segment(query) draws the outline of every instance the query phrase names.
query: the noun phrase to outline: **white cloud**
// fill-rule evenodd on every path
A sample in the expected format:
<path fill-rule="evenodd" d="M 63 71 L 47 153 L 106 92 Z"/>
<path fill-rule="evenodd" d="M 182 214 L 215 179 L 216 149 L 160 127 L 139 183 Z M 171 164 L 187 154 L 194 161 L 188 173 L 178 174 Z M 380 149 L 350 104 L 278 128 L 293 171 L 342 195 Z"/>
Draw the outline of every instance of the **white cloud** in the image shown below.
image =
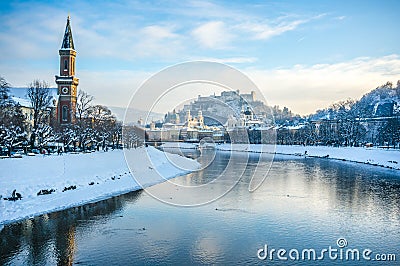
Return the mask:
<path fill-rule="evenodd" d="M 193 41 L 199 43 L 202 48 L 211 50 L 236 49 L 240 51 L 244 41 L 254 46 L 254 39 L 266 39 L 290 30 L 294 30 L 304 20 L 294 20 L 290 17 L 280 17 L 274 20 L 258 23 L 263 20 L 258 15 L 247 12 L 233 6 L 222 6 L 212 2 L 192 1 L 180 5 L 166 4 L 157 7 L 146 4 L 131 3 L 121 4 L 107 3 L 102 10 L 108 8 L 114 12 L 96 12 L 100 9 L 84 2 L 74 3 L 72 10 L 72 27 L 76 48 L 82 60 L 90 60 L 94 58 L 101 60 L 113 59 L 134 62 L 139 59 L 174 60 L 185 60 L 194 56 L 201 56 L 201 53 L 193 49 Z M 0 27 L 0 48 L 3 52 L 3 59 L 8 60 L 21 59 L 25 60 L 53 58 L 53 53 L 48 52 L 58 49 L 61 43 L 67 15 L 62 5 L 51 6 L 44 4 L 33 5 L 21 4 L 15 12 L 4 16 Z M 145 17 L 152 11 L 163 19 L 149 19 Z M 114 15 L 116 10 L 120 11 L 119 16 Z M 164 20 L 163 14 L 168 14 Z M 47 14 L 53 14 L 50 18 Z M 139 10 L 143 12 L 134 12 Z"/>
<path fill-rule="evenodd" d="M 296 30 L 300 25 L 305 24 L 313 20 L 319 19 L 325 16 L 325 14 L 320 14 L 312 17 L 301 19 L 294 19 L 290 16 L 279 17 L 273 20 L 261 19 L 255 16 L 253 17 L 246 16 L 227 21 L 228 20 L 209 21 L 197 27 L 192 31 L 192 35 L 203 47 L 213 49 L 225 49 L 231 47 L 234 41 L 236 41 L 239 34 L 235 34 L 234 32 L 240 32 L 240 36 L 247 38 L 250 36 L 249 40 L 267 40 L 275 36 L 281 35 L 287 32 Z"/>
<path fill-rule="evenodd" d="M 55 82 L 55 74 L 57 74 L 58 64 L 56 61 L 53 69 L 48 68 L 38 69 L 34 70 L 17 66 L 9 65 L 0 65 L 0 75 L 3 76 L 12 87 L 27 87 L 33 80 L 37 79 L 44 80 L 49 82 L 50 87 L 56 87 Z"/>
<path fill-rule="evenodd" d="M 60 13 L 56 9 L 44 6 L 42 12 L 34 13 L 32 16 L 26 15 L 15 16 L 14 14 L 9 14 L 2 16 L 0 30 L 0 48 L 2 52 L 2 59 L 37 59 L 48 58 L 50 57 L 46 49 L 51 43 L 57 48 L 61 46 L 62 36 L 64 32 L 65 22 L 64 18 L 56 15 Z M 62 27 L 57 30 L 55 26 L 59 22 L 61 22 Z M 55 14 L 51 17 L 43 14 Z M 29 15 L 31 10 L 26 10 Z"/>
<path fill-rule="evenodd" d="M 163 27 L 158 25 L 150 25 L 152 26 L 147 26 L 142 29 L 142 33 L 148 37 L 155 39 L 174 38 L 178 36 L 177 34 L 173 33 L 171 28 L 167 27 Z"/>
<path fill-rule="evenodd" d="M 199 57 L 198 58 L 194 58 L 191 60 L 198 61 L 207 61 L 221 63 L 227 64 L 230 63 L 236 64 L 247 63 L 253 63 L 257 61 L 258 59 L 255 57 L 237 57 L 221 58 L 203 57 L 205 58 Z"/>
<path fill-rule="evenodd" d="M 127 99 L 126 93 L 143 81 L 145 74 L 141 74 L 142 69 L 156 69 L 170 62 L 174 63 L 192 58 L 234 64 L 257 62 L 258 69 L 248 69 L 248 73 L 265 93 L 270 103 L 288 106 L 297 112 L 305 114 L 327 106 L 333 102 L 349 97 L 358 98 L 368 91 L 389 80 L 394 81 L 400 78 L 400 60 L 398 55 L 375 58 L 365 57 L 334 64 L 298 65 L 283 69 L 263 69 L 262 52 L 263 40 L 301 29 L 303 25 L 322 18 L 325 14 L 312 17 L 303 15 L 289 15 L 277 17 L 273 14 L 257 12 L 253 9 L 243 9 L 238 5 L 217 4 L 212 2 L 194 1 L 176 4 L 163 3 L 158 6 L 143 2 L 114 3 L 98 6 L 80 1 L 72 4 L 72 27 L 75 43 L 78 53 L 77 64 L 80 87 L 95 95 L 98 102 L 116 106 L 125 106 Z M 65 4 L 56 5 L 19 3 L 20 7 L 10 14 L 4 14 L 0 23 L 0 48 L 3 52 L 0 73 L 11 83 L 16 86 L 24 86 L 37 77 L 52 82 L 58 69 L 58 50 L 61 44 L 66 20 Z M 329 23 L 336 23 L 347 18 L 345 16 L 330 16 Z M 302 32 L 294 40 L 294 46 L 309 34 Z M 197 42 L 205 50 L 199 49 L 192 42 Z"/>
<path fill-rule="evenodd" d="M 117 70 L 115 71 L 80 71 L 79 74 L 80 81 L 79 88 L 84 90 L 88 93 L 95 96 L 95 103 L 111 106 L 126 107 L 128 104 L 130 99 L 143 82 L 150 77 L 152 73 L 142 71 L 124 70 Z"/>
<path fill-rule="evenodd" d="M 162 58 L 166 58 L 175 56 L 180 55 L 185 48 L 183 42 L 184 37 L 176 33 L 175 32 L 175 26 L 173 25 L 159 26 L 161 25 L 153 25 L 147 26 L 139 30 L 138 34 L 139 38 L 134 46 L 132 53 L 136 55 L 136 56 L 145 57 L 145 56 L 152 57 L 156 56 Z"/>
<path fill-rule="evenodd" d="M 77 76 L 79 79 L 79 84 L 78 88 L 87 92 L 95 97 L 95 103 L 110 106 L 126 107 L 133 94 L 146 79 L 150 77 L 153 73 L 143 71 L 131 70 L 119 70 L 97 71 L 81 70 L 77 68 Z M 55 80 L 55 74 L 57 74 L 57 69 L 58 65 L 56 61 L 54 68 L 36 69 L 34 71 L 24 68 L 17 68 L 10 66 L 6 66 L 0 65 L 0 73 L 10 73 L 3 77 L 14 87 L 27 87 L 29 83 L 36 79 L 40 79 L 49 82 L 50 87 L 56 87 Z"/>
<path fill-rule="evenodd" d="M 319 19 L 325 16 L 325 14 L 320 14 L 310 18 L 302 19 L 298 19 L 294 20 L 287 16 L 283 17 L 279 17 L 276 19 L 271 21 L 267 20 L 261 21 L 248 21 L 240 24 L 236 26 L 238 29 L 249 32 L 253 33 L 253 39 L 260 40 L 266 40 L 271 38 L 282 34 L 286 32 L 295 30 L 301 25 L 309 22 L 313 20 Z"/>
<path fill-rule="evenodd" d="M 240 8 L 236 8 L 232 5 L 222 5 L 215 2 L 207 1 L 180 1 L 179 5 L 170 5 L 158 7 L 164 12 L 166 12 L 175 16 L 187 18 L 191 21 L 196 20 L 206 20 L 210 21 L 221 20 L 239 20 L 248 19 L 253 16 L 247 12 L 243 12 L 243 5 L 240 5 Z"/>
<path fill-rule="evenodd" d="M 149 25 L 138 23 L 135 17 L 127 17 L 119 18 L 108 18 L 107 23 L 99 22 L 93 25 L 87 22 L 81 25 L 73 26 L 74 35 L 80 40 L 81 44 L 78 50 L 82 54 L 92 57 L 106 56 L 115 59 L 119 59 L 133 61 L 145 57 L 155 57 L 163 59 L 181 53 L 183 48 L 182 42 L 183 38 L 180 34 L 176 33 L 177 27 L 173 24 L 164 23 L 163 21 Z"/>
<path fill-rule="evenodd" d="M 192 31 L 192 36 L 203 46 L 207 48 L 216 49 L 223 49 L 228 47 L 233 36 L 229 31 L 224 22 L 220 21 L 212 21 L 203 24 L 199 26 Z"/>
<path fill-rule="evenodd" d="M 300 25 L 306 22 L 305 20 L 298 20 L 294 21 L 288 22 L 283 22 L 275 26 L 267 24 L 268 23 L 244 23 L 238 27 L 242 29 L 254 33 L 254 39 L 265 40 L 265 39 L 269 39 L 274 36 L 280 35 L 285 32 L 293 30 L 299 26 Z"/>
<path fill-rule="evenodd" d="M 295 112 L 302 114 L 309 114 L 319 109 L 324 108 L 337 101 L 345 99 L 349 97 L 359 99 L 364 94 L 378 86 L 390 81 L 395 82 L 400 79 L 400 55 L 391 55 L 377 58 L 362 57 L 343 62 L 331 64 L 318 64 L 310 66 L 296 65 L 291 68 L 268 70 L 259 70 L 251 69 L 243 72 L 248 74 L 254 81 L 263 93 L 269 104 L 274 105 L 287 106 Z"/>
<path fill-rule="evenodd" d="M 147 21 L 133 12 L 129 14 L 124 8 L 117 17 L 114 13 L 96 13 L 94 8 L 83 3 L 75 3 L 75 8 L 70 7 L 74 11 L 71 15 L 72 30 L 76 49 L 78 53 L 86 58 L 110 58 L 134 61 L 138 58 L 153 57 L 164 59 L 177 54 L 182 54 L 184 36 L 174 32 L 180 27 L 176 27 L 176 21 L 171 22 L 167 20 Z M 57 50 L 61 45 L 68 13 L 60 6 L 51 7 L 45 4 L 30 5 L 26 4 L 20 4 L 20 8 L 15 12 L 2 16 L 0 23 L 0 48 L 3 52 L 2 60 L 17 60 L 48 59 L 57 54 Z"/>
<path fill-rule="evenodd" d="M 346 19 L 346 16 L 339 16 L 334 18 L 337 20 L 342 20 Z"/>

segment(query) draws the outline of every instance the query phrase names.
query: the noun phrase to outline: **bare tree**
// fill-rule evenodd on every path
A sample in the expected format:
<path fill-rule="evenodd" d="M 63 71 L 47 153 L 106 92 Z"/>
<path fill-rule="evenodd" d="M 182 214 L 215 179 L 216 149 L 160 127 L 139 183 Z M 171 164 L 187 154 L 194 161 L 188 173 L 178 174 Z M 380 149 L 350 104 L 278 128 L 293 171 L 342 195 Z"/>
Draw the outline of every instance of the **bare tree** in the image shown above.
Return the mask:
<path fill-rule="evenodd" d="M 123 126 L 122 129 L 122 140 L 124 147 L 129 149 L 131 148 L 135 148 L 139 146 L 143 145 L 144 142 L 146 138 L 146 133 L 144 129 L 134 126 Z"/>
<path fill-rule="evenodd" d="M 120 148 L 120 144 L 122 139 L 122 122 L 120 121 L 115 121 L 114 125 L 112 128 L 112 137 L 111 135 L 112 142 L 112 146 L 115 148 Z"/>
<path fill-rule="evenodd" d="M 379 129 L 378 137 L 381 141 L 380 145 L 384 144 L 385 145 L 389 148 L 389 146 L 393 145 L 393 148 L 396 148 L 400 141 L 400 118 L 398 117 L 392 117 L 386 121 L 385 122 Z"/>
<path fill-rule="evenodd" d="M 92 109 L 92 103 L 94 99 L 95 98 L 91 95 L 82 90 L 79 90 L 77 98 L 76 109 L 76 114 L 79 122 L 82 123 L 82 120 L 88 118 L 90 114 L 90 110 Z"/>
<path fill-rule="evenodd" d="M 77 98 L 76 109 L 76 114 L 77 122 L 74 128 L 79 140 L 79 145 L 82 150 L 86 150 L 86 144 L 92 142 L 92 133 L 89 116 L 93 107 L 92 102 L 95 98 L 82 90 L 79 90 Z"/>
<path fill-rule="evenodd" d="M 49 84 L 45 81 L 35 80 L 29 84 L 28 89 L 27 95 L 31 103 L 31 106 L 33 110 L 33 128 L 31 136 L 31 147 L 33 147 L 35 143 L 36 136 L 36 132 L 39 127 L 40 123 L 46 123 L 45 119 L 48 118 L 49 112 L 49 108 L 51 104 L 51 97 L 49 88 Z"/>
<path fill-rule="evenodd" d="M 112 136 L 113 128 L 114 128 L 117 121 L 116 117 L 112 114 L 111 110 L 108 107 L 100 105 L 96 105 L 91 109 L 92 127 L 96 133 L 97 137 L 98 143 L 102 142 L 103 149 Z"/>

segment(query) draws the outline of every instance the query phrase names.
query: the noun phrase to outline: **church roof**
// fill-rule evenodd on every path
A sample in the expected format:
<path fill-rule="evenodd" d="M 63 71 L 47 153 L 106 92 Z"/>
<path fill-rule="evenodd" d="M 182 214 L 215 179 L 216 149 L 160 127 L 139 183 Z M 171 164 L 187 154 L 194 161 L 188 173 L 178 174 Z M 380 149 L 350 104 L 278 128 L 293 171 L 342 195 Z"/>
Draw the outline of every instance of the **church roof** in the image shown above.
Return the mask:
<path fill-rule="evenodd" d="M 61 49 L 71 49 L 75 50 L 73 41 L 72 32 L 70 24 L 70 16 L 68 16 L 67 21 L 66 27 L 62 44 Z"/>

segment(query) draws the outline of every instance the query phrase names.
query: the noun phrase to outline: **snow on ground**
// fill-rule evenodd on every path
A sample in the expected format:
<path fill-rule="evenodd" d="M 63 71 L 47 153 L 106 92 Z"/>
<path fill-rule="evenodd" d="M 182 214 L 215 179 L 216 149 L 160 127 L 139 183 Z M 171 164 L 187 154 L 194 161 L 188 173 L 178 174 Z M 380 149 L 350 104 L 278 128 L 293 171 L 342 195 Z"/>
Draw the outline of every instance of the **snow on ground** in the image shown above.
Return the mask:
<path fill-rule="evenodd" d="M 171 148 L 188 149 L 197 149 L 198 145 L 197 142 L 195 145 L 195 143 L 177 142 L 164 142 L 162 145 L 163 148 Z"/>
<path fill-rule="evenodd" d="M 376 148 L 356 147 L 342 147 L 320 146 L 281 145 L 276 145 L 275 147 L 272 145 L 248 144 L 218 144 L 214 147 L 218 150 L 260 153 L 260 152 L 302 156 L 326 158 L 355 162 L 396 169 L 400 170 L 400 150 Z M 171 142 L 163 143 L 162 147 L 167 148 L 196 149 L 198 146 L 192 143 Z"/>
<path fill-rule="evenodd" d="M 374 148 L 354 147 L 340 147 L 318 146 L 308 146 L 286 145 L 276 145 L 275 150 L 275 154 L 295 155 L 302 156 L 326 158 L 362 163 L 379 166 L 396 169 L 400 170 L 400 150 Z M 220 144 L 215 147 L 219 150 L 248 152 L 273 151 L 273 145 L 248 144 Z"/>
<path fill-rule="evenodd" d="M 189 171 L 180 169 L 170 163 L 169 158 L 173 158 L 174 161 L 179 161 L 180 165 L 186 165 L 185 169 L 195 169 L 200 166 L 196 161 L 174 154 L 169 154 L 167 159 L 164 153 L 152 147 L 126 150 L 127 160 L 131 162 L 130 166 L 135 165 L 133 172 L 140 182 L 140 186 L 132 176 L 124 157 L 124 152 L 120 150 L 101 152 L 42 156 L 44 155 L 28 156 L 21 158 L 8 158 L 0 160 L 0 195 L 4 198 L 10 197 L 14 188 L 24 199 L 15 201 L 7 201 L 0 198 L 0 225 L 46 213 L 101 200 L 156 184 L 171 178 L 187 173 Z M 56 190 L 51 195 L 36 195 L 41 189 Z M 64 188 L 76 185 L 76 189 L 63 192 Z"/>

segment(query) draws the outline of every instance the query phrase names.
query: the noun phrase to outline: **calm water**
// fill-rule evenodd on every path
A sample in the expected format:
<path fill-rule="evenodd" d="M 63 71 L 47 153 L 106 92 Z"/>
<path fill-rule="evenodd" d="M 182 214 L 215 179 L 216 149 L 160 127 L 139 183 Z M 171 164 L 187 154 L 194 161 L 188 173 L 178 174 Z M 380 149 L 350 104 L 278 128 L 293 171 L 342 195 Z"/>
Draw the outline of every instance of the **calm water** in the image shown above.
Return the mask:
<path fill-rule="evenodd" d="M 269 249 L 314 249 L 318 252 L 325 247 L 339 248 L 336 243 L 338 238 L 345 238 L 348 244 L 346 248 L 371 249 L 374 253 L 396 253 L 397 261 L 377 264 L 400 265 L 400 172 L 364 165 L 320 159 L 279 156 L 274 161 L 269 176 L 260 188 L 253 193 L 248 193 L 248 181 L 256 166 L 256 158 L 251 158 L 242 179 L 229 193 L 217 201 L 198 207 L 176 207 L 159 202 L 143 191 L 131 193 L 100 202 L 42 216 L 5 227 L 0 233 L 0 265 L 65 265 L 71 264 L 88 265 L 193 264 L 270 264 L 331 265 L 345 262 L 329 260 L 328 255 L 323 262 L 298 261 L 280 262 L 275 256 L 273 261 L 268 260 L 262 261 L 257 258 L 257 251 L 267 243 Z M 204 171 L 174 179 L 175 184 L 203 184 L 222 172 L 229 158 L 229 153 L 217 153 L 214 162 Z M 161 197 L 174 198 L 178 189 L 165 184 L 160 184 L 151 188 L 152 193 L 162 193 Z M 210 191 L 224 190 L 224 181 L 211 183 Z M 345 265 L 366 265 L 365 261 L 349 261 Z M 186 197 L 205 197 L 203 190 L 201 195 L 191 194 Z M 195 153 L 188 155 L 196 157 Z"/>

